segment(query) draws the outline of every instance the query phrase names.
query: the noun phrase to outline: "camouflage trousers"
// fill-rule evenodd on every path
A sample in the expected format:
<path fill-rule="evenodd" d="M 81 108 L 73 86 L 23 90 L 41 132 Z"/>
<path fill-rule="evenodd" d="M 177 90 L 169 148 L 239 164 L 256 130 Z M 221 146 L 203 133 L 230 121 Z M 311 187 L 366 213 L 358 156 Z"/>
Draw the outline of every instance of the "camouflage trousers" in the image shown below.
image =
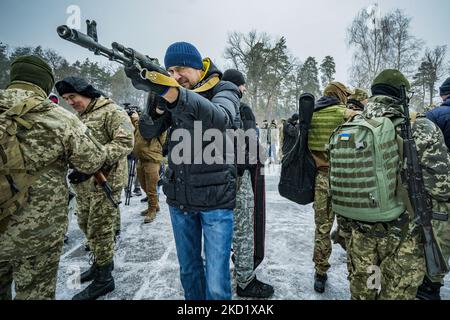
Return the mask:
<path fill-rule="evenodd" d="M 254 224 L 253 220 L 254 210 L 254 198 L 251 180 L 251 176 L 249 171 L 246 169 L 242 177 L 238 179 L 238 185 L 236 197 L 236 207 L 234 211 L 233 250 L 235 259 L 234 268 L 234 273 L 237 284 L 243 289 L 255 278 L 254 265 Z"/>
<path fill-rule="evenodd" d="M 62 248 L 62 242 L 37 256 L 26 258 L 22 260 L 4 261 L 0 262 L 0 300 L 12 300 L 12 287 L 13 279 L 15 284 L 16 300 L 51 300 L 55 299 L 56 284 L 58 267 Z"/>
<path fill-rule="evenodd" d="M 326 274 L 330 267 L 329 260 L 332 250 L 332 245 L 330 235 L 334 221 L 334 214 L 332 210 L 330 199 L 328 196 L 329 182 L 327 172 L 322 171 L 318 171 L 316 176 L 315 185 L 315 199 L 313 207 L 315 212 L 315 235 L 314 246 L 313 261 L 315 265 L 315 269 L 317 273 L 322 275 Z"/>
<path fill-rule="evenodd" d="M 336 236 L 336 240 L 337 244 L 342 242 L 343 246 L 342 246 L 344 249 L 344 245 L 346 249 L 348 242 L 351 236 L 351 228 L 349 224 L 349 222 L 346 218 L 339 215 L 336 215 L 337 225 Z"/>
<path fill-rule="evenodd" d="M 441 249 L 441 251 L 448 264 L 450 257 L 450 219 L 447 221 L 435 221 L 437 220 L 432 221 L 434 232 Z M 438 203 L 438 207 L 434 201 L 433 204 L 433 209 L 439 212 L 446 213 L 450 216 L 450 203 Z M 431 277 L 427 275 L 431 281 L 436 283 L 441 282 L 443 285 L 445 275 L 435 276 L 437 277 Z"/>
<path fill-rule="evenodd" d="M 360 222 L 352 223 L 352 235 L 348 243 L 347 251 L 351 297 L 355 300 L 414 300 L 419 286 L 422 282 L 425 272 L 425 264 L 419 231 L 414 223 L 409 223 L 405 213 L 401 217 L 404 222 L 400 223 L 388 223 L 367 224 Z"/>
<path fill-rule="evenodd" d="M 148 213 L 155 213 L 158 211 L 159 207 L 157 189 L 157 185 L 159 180 L 160 162 L 154 162 L 148 161 L 144 162 L 139 159 L 137 170 L 137 176 L 139 181 L 147 196 L 148 200 Z"/>
<path fill-rule="evenodd" d="M 77 195 L 78 203 L 78 223 L 80 228 L 86 236 L 90 247 L 95 256 L 96 262 L 99 266 L 105 265 L 113 260 L 115 245 L 114 239 L 117 226 L 117 221 L 120 214 L 119 208 L 114 208 L 102 190 L 85 193 L 87 194 L 80 193 Z M 113 197 L 117 202 L 121 195 L 121 190 L 117 190 L 113 192 Z"/>

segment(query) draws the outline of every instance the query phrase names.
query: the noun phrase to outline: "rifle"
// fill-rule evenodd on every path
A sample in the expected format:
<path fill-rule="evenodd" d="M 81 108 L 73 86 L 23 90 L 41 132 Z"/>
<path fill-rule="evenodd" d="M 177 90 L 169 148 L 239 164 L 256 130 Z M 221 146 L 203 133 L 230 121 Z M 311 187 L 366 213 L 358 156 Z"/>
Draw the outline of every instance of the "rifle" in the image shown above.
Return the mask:
<path fill-rule="evenodd" d="M 130 200 L 132 192 L 132 189 L 134 181 L 135 173 L 136 159 L 133 155 L 130 160 L 131 162 L 129 166 L 128 180 L 127 187 L 125 191 L 126 198 L 125 203 L 126 207 L 130 205 Z"/>
<path fill-rule="evenodd" d="M 409 109 L 409 99 L 407 98 L 406 87 L 403 85 L 401 89 L 401 97 L 404 110 L 404 120 L 401 126 L 401 135 L 403 139 L 403 151 L 405 160 L 402 172 L 402 180 L 407 183 L 407 188 L 409 197 L 414 213 L 414 221 L 421 228 L 422 234 L 422 239 L 428 275 L 433 276 L 444 274 L 449 271 L 445 260 L 435 237 L 431 221 L 433 220 L 444 221 L 448 221 L 448 214 L 433 212 L 431 199 L 426 191 L 422 173 L 418 158 L 417 148 L 412 136 Z"/>
<path fill-rule="evenodd" d="M 57 26 L 57 34 L 63 39 L 76 44 L 91 51 L 96 55 L 100 55 L 106 57 L 110 60 L 121 64 L 127 67 L 135 65 L 143 70 L 147 69 L 151 69 L 163 74 L 165 74 L 166 70 L 160 67 L 157 59 L 148 57 L 148 56 L 140 53 L 132 48 L 128 48 L 121 44 L 114 42 L 111 45 L 111 49 L 104 46 L 98 42 L 97 27 L 96 21 L 86 20 L 87 28 L 87 35 L 81 32 L 70 28 L 66 25 Z"/>
<path fill-rule="evenodd" d="M 133 106 L 129 103 L 124 103 L 123 105 L 125 110 L 130 117 L 133 113 L 137 113 L 140 114 L 141 112 L 141 108 L 140 110 L 139 106 Z"/>
<path fill-rule="evenodd" d="M 119 207 L 118 206 L 118 202 L 117 204 L 113 198 L 112 191 L 112 190 L 110 186 L 107 181 L 107 180 L 102 171 L 97 171 L 94 175 L 96 181 L 102 188 L 107 197 L 115 208 Z"/>

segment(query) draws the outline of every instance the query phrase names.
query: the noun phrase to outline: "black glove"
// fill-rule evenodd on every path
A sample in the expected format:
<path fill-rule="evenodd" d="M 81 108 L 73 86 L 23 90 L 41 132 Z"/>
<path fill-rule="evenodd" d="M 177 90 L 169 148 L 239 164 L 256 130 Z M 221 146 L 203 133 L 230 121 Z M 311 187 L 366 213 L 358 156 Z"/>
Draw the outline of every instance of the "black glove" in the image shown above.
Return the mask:
<path fill-rule="evenodd" d="M 92 174 L 87 174 L 80 172 L 76 170 L 73 170 L 69 175 L 68 177 L 71 184 L 79 184 L 88 180 L 94 175 Z"/>
<path fill-rule="evenodd" d="M 169 88 L 169 87 L 153 83 L 148 80 L 143 78 L 143 73 L 135 65 L 125 68 L 125 72 L 127 77 L 131 79 L 133 85 L 136 89 L 148 92 L 151 91 L 159 95 L 165 94 Z M 147 68 L 148 71 L 162 71 L 160 70 L 152 70 L 155 68 Z M 168 73 L 164 73 L 164 75 L 168 76 Z"/>

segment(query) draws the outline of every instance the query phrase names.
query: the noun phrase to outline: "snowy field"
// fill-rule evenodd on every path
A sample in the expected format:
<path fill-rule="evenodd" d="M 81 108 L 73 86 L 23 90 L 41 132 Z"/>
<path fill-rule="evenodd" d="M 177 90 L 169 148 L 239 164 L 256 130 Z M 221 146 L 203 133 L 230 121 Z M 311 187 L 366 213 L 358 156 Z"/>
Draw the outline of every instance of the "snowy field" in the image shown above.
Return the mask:
<path fill-rule="evenodd" d="M 313 281 L 314 269 L 312 261 L 314 234 L 314 220 L 312 206 L 299 206 L 283 198 L 278 194 L 279 167 L 273 167 L 266 172 L 267 212 L 266 237 L 266 258 L 257 270 L 257 278 L 274 286 L 275 293 L 272 299 L 279 300 L 346 300 L 350 298 L 345 261 L 346 254 L 339 245 L 333 245 L 333 252 L 330 260 L 331 268 L 328 273 L 329 278 L 324 295 L 313 291 Z M 117 246 L 114 275 L 116 290 L 99 299 L 112 300 L 183 300 L 183 293 L 179 277 L 179 271 L 169 214 L 163 193 L 160 198 L 161 211 L 153 223 L 144 225 L 140 213 L 147 205 L 140 202 L 141 197 L 132 197 L 130 206 L 121 205 L 122 219 L 122 233 Z M 75 216 L 70 216 L 69 241 L 64 247 L 64 252 L 61 259 L 58 277 L 57 298 L 63 300 L 68 299 L 81 290 L 74 287 L 71 280 L 74 276 L 74 272 L 83 271 L 89 267 L 88 254 L 83 248 L 84 237 L 78 227 Z M 446 280 L 446 286 L 440 291 L 443 299 L 450 300 L 450 276 Z M 241 299 L 234 293 L 233 300 Z M 235 284 L 233 280 L 233 291 L 235 292 Z M 88 285 L 83 283 L 81 289 Z"/>

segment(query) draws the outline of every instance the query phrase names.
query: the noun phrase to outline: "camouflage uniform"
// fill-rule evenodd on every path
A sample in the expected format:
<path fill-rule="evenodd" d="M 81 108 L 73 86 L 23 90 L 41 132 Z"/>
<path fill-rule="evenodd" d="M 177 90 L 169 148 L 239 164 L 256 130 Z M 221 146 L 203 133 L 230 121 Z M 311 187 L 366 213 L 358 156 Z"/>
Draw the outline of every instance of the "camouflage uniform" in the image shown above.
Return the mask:
<path fill-rule="evenodd" d="M 334 221 L 335 214 L 332 210 L 330 199 L 328 195 L 329 185 L 329 181 L 328 172 L 322 169 L 317 171 L 315 185 L 314 203 L 313 206 L 315 214 L 315 237 L 313 259 L 315 266 L 316 272 L 321 275 L 326 274 L 330 267 L 329 260 L 332 250 L 330 235 Z"/>
<path fill-rule="evenodd" d="M 66 179 L 68 163 L 81 172 L 92 173 L 99 169 L 105 160 L 104 149 L 87 135 L 87 128 L 71 113 L 45 99 L 47 95 L 43 90 L 32 84 L 24 82 L 15 82 L 6 90 L 0 91 L 0 106 L 11 106 L 31 96 L 40 97 L 43 102 L 25 115 L 24 119 L 33 125 L 29 131 L 20 126 L 17 134 L 28 170 L 35 172 L 43 170 L 29 191 L 29 200 L 25 206 L 8 218 L 0 233 L 0 298 L 11 298 L 11 282 L 15 280 L 16 290 L 16 299 L 54 299 L 55 295 L 57 271 L 65 232 L 68 224 L 67 208 L 68 190 Z"/>
<path fill-rule="evenodd" d="M 352 299 L 415 299 L 417 288 L 421 284 L 425 273 L 425 266 L 420 231 L 414 222 L 410 212 L 406 212 L 393 222 L 371 224 L 357 221 L 352 223 L 352 236 L 349 243 L 348 253 L 349 261 L 349 276 Z M 419 114 L 412 126 L 413 137 L 416 143 L 420 163 L 426 188 L 430 196 L 437 201 L 446 201 L 450 192 L 450 181 L 449 176 L 450 162 L 441 131 L 433 123 Z M 396 125 L 402 116 L 403 109 L 394 99 L 387 96 L 371 97 L 364 113 L 365 117 L 375 117 L 388 116 Z M 368 283 L 372 281 L 370 266 L 379 266 L 381 291 L 378 293 L 376 288 L 368 289 Z"/>
<path fill-rule="evenodd" d="M 450 219 L 447 221 L 434 221 L 432 222 L 436 238 L 440 246 L 444 259 L 448 262 L 450 258 Z M 450 216 L 450 203 L 437 202 L 437 201 L 433 199 L 433 209 L 437 212 L 446 213 Z M 442 275 L 434 277 L 427 275 L 428 278 L 434 283 L 439 283 L 443 284 L 444 282 L 445 275 Z"/>
<path fill-rule="evenodd" d="M 105 164 L 107 168 L 104 172 L 113 192 L 113 196 L 116 202 L 120 199 L 121 192 L 127 182 L 127 155 L 132 151 L 134 142 L 133 127 L 126 112 L 112 101 L 106 98 L 101 97 L 92 101 L 80 118 L 91 131 L 93 135 L 105 148 L 107 154 Z M 78 214 L 78 223 L 80 228 L 86 236 L 90 247 L 95 256 L 97 265 L 102 266 L 112 262 L 114 253 L 114 238 L 116 227 L 120 214 L 119 208 L 114 208 L 99 185 L 95 185 L 95 179 L 93 178 L 73 186 L 77 194 Z"/>
<path fill-rule="evenodd" d="M 308 144 L 316 163 L 317 171 L 316 175 L 314 201 L 313 207 L 315 212 L 315 234 L 313 258 L 316 274 L 324 276 L 330 267 L 329 260 L 332 251 L 332 247 L 330 235 L 334 221 L 335 214 L 332 210 L 329 194 L 329 176 L 328 174 L 329 162 L 326 145 L 328 144 L 331 135 L 335 129 L 353 115 L 353 111 L 346 108 L 347 96 L 352 92 L 342 84 L 338 82 L 332 82 L 326 87 L 324 93 L 326 95 L 317 101 L 309 135 Z"/>
<path fill-rule="evenodd" d="M 249 283 L 255 278 L 254 265 L 254 221 L 253 217 L 254 211 L 254 198 L 251 180 L 250 170 L 245 170 L 243 176 L 238 178 L 238 185 L 236 199 L 236 207 L 234 210 L 234 219 L 233 250 L 235 258 L 234 276 L 235 275 L 237 284 L 242 288 L 246 288 Z"/>

